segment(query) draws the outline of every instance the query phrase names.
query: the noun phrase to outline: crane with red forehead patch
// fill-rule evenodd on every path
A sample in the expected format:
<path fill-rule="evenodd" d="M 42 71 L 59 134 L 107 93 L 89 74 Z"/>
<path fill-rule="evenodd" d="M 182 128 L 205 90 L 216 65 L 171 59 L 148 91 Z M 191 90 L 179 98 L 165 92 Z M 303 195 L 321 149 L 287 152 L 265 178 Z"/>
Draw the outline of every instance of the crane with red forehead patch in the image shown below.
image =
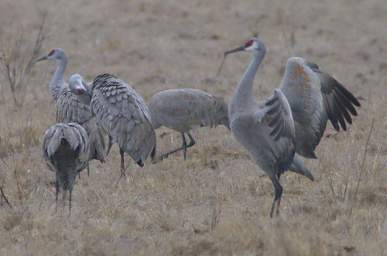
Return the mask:
<path fill-rule="evenodd" d="M 229 106 L 229 112 L 230 126 L 235 138 L 247 149 L 253 159 L 270 178 L 273 184 L 275 193 L 270 213 L 272 217 L 275 208 L 278 215 L 283 189 L 280 183 L 280 177 L 285 171 L 290 170 L 305 176 L 313 181 L 313 176 L 305 167 L 296 153 L 308 158 L 316 158 L 314 151 L 323 135 L 328 119 L 336 130 L 347 130 L 347 123 L 352 124 L 352 117 L 357 115 L 356 107 L 361 107 L 356 97 L 334 78 L 322 72 L 316 64 L 308 62 L 300 57 L 293 57 L 288 59 L 280 88 L 276 89 L 273 95 L 261 103 L 256 102 L 252 92 L 253 82 L 257 71 L 266 53 L 266 48 L 263 42 L 257 38 L 252 38 L 240 47 L 225 52 L 224 56 L 237 52 L 243 51 L 252 52 L 253 57 L 235 91 Z"/>

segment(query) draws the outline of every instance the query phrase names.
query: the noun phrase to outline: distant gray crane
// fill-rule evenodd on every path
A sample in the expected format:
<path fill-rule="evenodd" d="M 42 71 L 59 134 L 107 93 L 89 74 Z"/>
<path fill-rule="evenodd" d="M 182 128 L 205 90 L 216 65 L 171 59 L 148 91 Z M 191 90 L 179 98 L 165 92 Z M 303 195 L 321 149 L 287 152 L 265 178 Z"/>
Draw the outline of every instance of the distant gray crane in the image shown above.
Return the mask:
<path fill-rule="evenodd" d="M 172 154 L 182 150 L 184 151 L 184 159 L 186 159 L 186 155 L 187 149 L 195 144 L 195 141 L 189 131 L 196 126 L 204 126 L 215 127 L 220 124 L 229 128 L 228 111 L 227 105 L 223 99 L 197 89 L 183 88 L 185 89 L 170 89 L 159 92 L 152 96 L 148 104 L 151 115 L 153 128 L 157 129 L 162 126 L 164 126 L 179 132 L 182 137 L 182 146 L 166 153 L 160 156 L 160 161 Z M 185 134 L 189 137 L 190 141 L 187 145 Z"/>
<path fill-rule="evenodd" d="M 121 177 L 125 175 L 124 152 L 128 153 L 139 166 L 143 167 L 145 161 L 150 154 L 154 156 L 156 145 L 156 138 L 154 130 L 152 127 L 150 112 L 142 97 L 132 88 L 125 82 L 110 74 L 103 74 L 97 76 L 94 80 L 92 86 L 92 92 L 91 109 L 97 118 L 97 122 L 110 137 L 109 152 L 112 143 L 117 143 L 120 149 L 121 161 Z"/>
<path fill-rule="evenodd" d="M 45 55 L 35 61 L 50 60 L 55 60 L 57 63 L 57 67 L 49 84 L 50 92 L 56 103 L 56 121 L 62 123 L 76 122 L 84 127 L 89 135 L 90 147 L 90 160 L 95 159 L 103 163 L 105 160 L 107 153 L 107 145 L 105 137 L 103 133 L 96 124 L 96 119 L 92 114 L 90 107 L 91 95 L 90 88 L 79 74 L 73 74 L 69 79 L 69 83 L 64 82 L 64 74 L 68 61 L 68 59 L 63 49 L 55 48 Z M 87 168 L 89 175 L 89 164 Z"/>
<path fill-rule="evenodd" d="M 328 118 L 337 130 L 339 122 L 343 129 L 347 128 L 344 119 L 351 123 L 351 119 L 347 114 L 347 110 L 356 115 L 353 105 L 361 106 L 355 97 L 334 79 L 320 71 L 316 64 L 308 63 L 300 58 L 289 58 L 280 89 L 274 90 L 274 95 L 261 104 L 256 103 L 252 93 L 253 81 L 258 68 L 266 53 L 266 47 L 259 39 L 253 38 L 240 47 L 225 52 L 225 56 L 231 53 L 242 51 L 249 51 L 253 53 L 253 57 L 234 93 L 229 109 L 230 126 L 235 137 L 249 152 L 258 165 L 265 171 L 272 181 L 275 191 L 274 198 L 269 216 L 273 216 L 276 201 L 278 214 L 283 189 L 279 181 L 282 173 L 288 170 L 301 174 L 313 180 L 313 176 L 305 167 L 295 152 L 308 156 L 305 152 L 305 148 L 313 151 L 317 145 L 324 131 Z M 312 138 L 309 136 L 316 136 L 318 140 Z"/>
<path fill-rule="evenodd" d="M 63 201 L 65 200 L 66 192 L 69 191 L 69 209 L 71 214 L 71 203 L 73 186 L 75 181 L 76 175 L 85 168 L 88 162 L 89 152 L 89 142 L 86 130 L 80 125 L 76 123 L 57 123 L 46 130 L 43 137 L 43 144 L 42 149 L 43 153 L 43 157 L 50 169 L 56 173 L 56 180 L 55 184 L 56 190 L 56 201 L 57 203 L 59 191 L 63 189 Z"/>

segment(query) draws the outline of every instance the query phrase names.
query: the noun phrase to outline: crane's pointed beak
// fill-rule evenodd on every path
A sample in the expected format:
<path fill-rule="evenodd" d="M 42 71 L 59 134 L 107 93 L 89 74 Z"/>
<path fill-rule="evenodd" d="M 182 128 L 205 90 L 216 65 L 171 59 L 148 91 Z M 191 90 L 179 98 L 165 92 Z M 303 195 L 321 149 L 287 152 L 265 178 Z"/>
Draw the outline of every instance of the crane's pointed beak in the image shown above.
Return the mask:
<path fill-rule="evenodd" d="M 217 78 L 220 74 L 226 59 L 226 58 L 228 55 L 229 54 L 241 51 L 244 51 L 245 50 L 245 46 L 241 46 L 239 47 L 238 47 L 234 49 L 227 51 L 224 52 L 224 56 L 220 65 L 216 74 L 216 76 Z"/>
<path fill-rule="evenodd" d="M 86 84 L 86 82 L 82 80 L 82 84 L 86 90 L 85 94 L 86 94 L 91 97 L 92 97 L 92 91 L 90 86 Z"/>
<path fill-rule="evenodd" d="M 234 49 L 227 51 L 224 52 L 224 56 L 227 56 L 229 54 L 241 51 L 244 51 L 245 50 L 245 46 L 242 46 L 238 47 Z"/>
<path fill-rule="evenodd" d="M 45 60 L 47 60 L 48 56 L 47 55 L 43 55 L 45 56 L 42 56 L 39 58 L 35 60 L 35 62 L 39 62 Z"/>

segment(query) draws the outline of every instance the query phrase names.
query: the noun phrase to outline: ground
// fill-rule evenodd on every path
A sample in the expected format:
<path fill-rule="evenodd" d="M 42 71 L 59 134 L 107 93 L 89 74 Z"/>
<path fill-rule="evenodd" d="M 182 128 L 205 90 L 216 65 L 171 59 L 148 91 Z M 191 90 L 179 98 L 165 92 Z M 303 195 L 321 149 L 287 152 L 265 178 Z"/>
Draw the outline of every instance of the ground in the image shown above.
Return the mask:
<path fill-rule="evenodd" d="M 282 177 L 284 192 L 280 215 L 272 219 L 268 217 L 273 193 L 270 181 L 252 161 L 226 128 L 200 128 L 193 132 L 198 144 L 188 150 L 188 159 L 184 162 L 181 153 L 153 166 L 149 161 L 142 169 L 129 160 L 128 177 L 119 181 L 119 154 L 115 146 L 105 164 L 92 162 L 90 178 L 83 172 L 73 191 L 73 209 L 70 217 L 67 208 L 55 210 L 54 175 L 46 166 L 41 157 L 41 140 L 43 132 L 55 122 L 55 107 L 48 91 L 48 83 L 55 63 L 42 62 L 36 65 L 25 90 L 26 94 L 22 108 L 14 105 L 4 76 L 0 74 L 0 182 L 12 206 L 11 210 L 4 201 L 0 201 L 0 255 L 387 255 L 387 172 L 385 167 L 387 150 L 386 90 L 387 86 L 387 2 L 383 0 L 256 1 L 252 0 L 239 1 L 223 0 L 203 1 L 151 0 L 137 1 L 109 0 L 98 1 L 0 0 L 0 43 L 8 46 L 16 34 L 24 33 L 26 40 L 34 37 L 43 12 L 48 11 L 46 28 L 49 37 L 44 41 L 42 53 L 56 47 L 64 48 L 70 58 L 66 76 L 77 71 L 89 80 L 103 72 L 112 72 L 128 82 L 147 100 L 156 92 L 169 88 L 196 87 L 229 99 L 249 60 L 249 54 L 241 53 L 229 57 L 220 76 L 215 77 L 224 50 L 238 46 L 256 33 L 269 49 L 255 80 L 254 93 L 259 100 L 268 97 L 280 83 L 287 57 L 301 56 L 319 64 L 323 70 L 333 75 L 361 100 L 362 106 L 349 131 L 336 133 L 330 124 L 317 150 L 318 160 L 305 161 L 317 180 L 313 182 L 289 172 Z M 169 129 L 157 130 L 158 153 L 180 144 L 180 137 Z"/>

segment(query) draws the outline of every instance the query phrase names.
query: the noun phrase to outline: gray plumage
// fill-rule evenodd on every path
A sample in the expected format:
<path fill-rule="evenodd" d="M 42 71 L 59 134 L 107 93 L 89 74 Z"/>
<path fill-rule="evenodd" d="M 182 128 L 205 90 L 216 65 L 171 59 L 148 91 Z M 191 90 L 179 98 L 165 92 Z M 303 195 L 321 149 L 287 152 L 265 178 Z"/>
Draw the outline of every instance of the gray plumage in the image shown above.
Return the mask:
<path fill-rule="evenodd" d="M 235 91 L 229 106 L 229 114 L 231 130 L 234 136 L 247 150 L 256 163 L 271 179 L 275 192 L 270 214 L 272 217 L 277 202 L 277 214 L 279 211 L 279 207 L 283 189 L 279 181 L 281 176 L 286 170 L 290 170 L 312 179 L 314 178 L 297 157 L 295 162 L 295 127 L 291 109 L 285 95 L 278 89 L 275 90 L 273 95 L 262 103 L 257 103 L 252 92 L 253 81 L 258 68 L 264 57 L 266 52 L 266 47 L 259 39 L 253 38 L 240 47 L 225 53 L 225 55 L 235 52 L 242 51 L 252 51 L 253 57 Z"/>
<path fill-rule="evenodd" d="M 316 64 L 308 62 L 301 58 L 297 57 L 293 57 L 288 59 L 286 66 L 285 73 L 281 85 L 281 91 L 285 94 L 292 109 L 296 130 L 296 152 L 305 157 L 312 158 L 316 158 L 315 149 L 319 143 L 322 137 L 329 119 L 334 128 L 338 131 L 342 128 L 343 130 L 347 130 L 347 125 L 352 123 L 352 115 L 356 116 L 357 114 L 355 107 L 360 107 L 359 101 L 341 84 L 331 76 L 322 72 Z"/>
<path fill-rule="evenodd" d="M 200 90 L 196 89 L 185 88 L 183 89 L 170 89 L 159 92 L 152 96 L 148 104 L 151 113 L 152 123 L 154 129 L 164 126 L 174 130 L 180 132 L 182 136 L 183 145 L 179 148 L 171 151 L 161 156 L 162 159 L 173 153 L 184 149 L 184 160 L 186 157 L 186 149 L 194 145 L 195 141 L 190 133 L 191 129 L 198 126 L 202 127 L 203 126 L 215 127 L 220 124 L 229 127 L 229 125 L 227 105 L 222 98 L 219 98 Z M 190 142 L 187 145 L 185 134 L 190 138 Z"/>
<path fill-rule="evenodd" d="M 67 87 L 67 85 L 64 81 L 64 73 L 67 66 L 68 60 L 67 55 L 66 55 L 64 50 L 60 48 L 53 48 L 48 54 L 44 55 L 36 60 L 36 62 L 47 60 L 52 60 L 56 62 L 57 66 L 49 83 L 49 87 L 50 93 L 54 100 L 56 102 L 63 88 Z"/>
<path fill-rule="evenodd" d="M 105 136 L 101 129 L 97 126 L 95 117 L 93 117 L 90 107 L 91 96 L 90 93 L 90 88 L 79 74 L 74 74 L 70 76 L 68 84 L 64 80 L 64 73 L 67 66 L 68 60 L 64 50 L 59 48 L 55 48 L 46 55 L 41 57 L 36 61 L 49 60 L 55 60 L 57 63 L 57 67 L 49 84 L 50 91 L 53 98 L 56 103 L 56 122 L 63 123 L 75 122 L 82 125 L 86 130 L 89 136 L 90 146 L 90 153 L 89 160 L 95 159 L 104 162 L 107 154 L 107 145 Z"/>
<path fill-rule="evenodd" d="M 75 122 L 81 124 L 86 130 L 88 134 L 90 143 L 90 153 L 89 160 L 98 160 L 103 163 L 105 160 L 107 153 L 107 148 L 106 135 L 101 128 L 97 125 L 96 117 L 92 114 L 90 105 L 91 101 L 91 88 L 87 85 L 79 74 L 74 74 L 69 77 L 68 89 L 63 90 L 57 101 L 57 112 L 56 116 L 57 122 Z"/>
<path fill-rule="evenodd" d="M 55 171 L 56 175 L 56 200 L 58 199 L 58 195 L 61 189 L 63 193 L 63 199 L 65 199 L 66 191 L 69 191 L 69 208 L 71 213 L 71 198 L 73 187 L 77 173 L 78 173 L 85 168 L 88 162 L 89 150 L 89 139 L 86 130 L 78 124 L 74 123 L 70 123 L 66 124 L 62 123 L 57 123 L 46 130 L 43 137 L 43 144 L 42 149 L 43 153 L 43 157 L 52 171 Z"/>
<path fill-rule="evenodd" d="M 154 149 L 156 145 L 156 140 L 155 133 L 152 127 L 149 110 L 142 97 L 132 88 L 128 84 L 114 76 L 109 74 L 102 74 L 95 78 L 92 85 L 92 95 L 91 106 L 92 112 L 97 116 L 97 122 L 109 135 L 112 143 L 117 143 L 120 149 L 121 159 L 121 173 L 123 176 L 125 172 L 124 163 L 124 152 L 128 153 L 137 164 L 142 167 L 145 161 Z"/>

